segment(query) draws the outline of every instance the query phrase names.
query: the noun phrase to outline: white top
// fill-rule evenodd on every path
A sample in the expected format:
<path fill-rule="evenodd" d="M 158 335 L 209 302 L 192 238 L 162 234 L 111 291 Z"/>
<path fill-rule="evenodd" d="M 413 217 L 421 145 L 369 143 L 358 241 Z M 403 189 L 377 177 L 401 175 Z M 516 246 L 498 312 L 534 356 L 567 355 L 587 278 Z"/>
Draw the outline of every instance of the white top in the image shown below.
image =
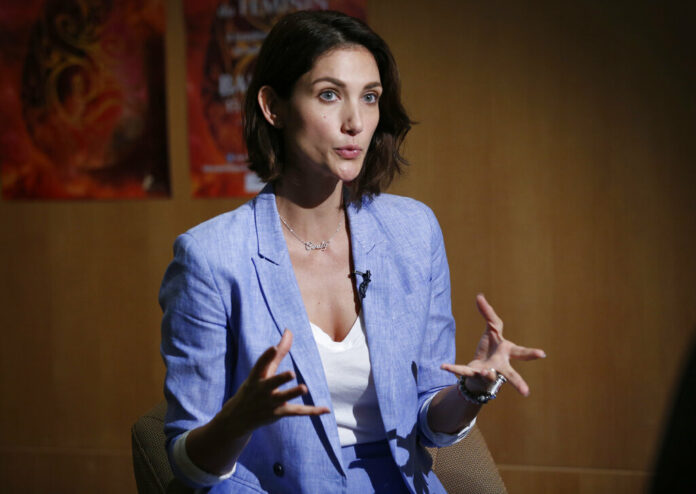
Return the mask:
<path fill-rule="evenodd" d="M 341 446 L 384 440 L 386 435 L 380 412 L 372 374 L 366 337 L 362 316 L 359 316 L 345 338 L 339 342 L 334 341 L 315 324 L 310 323 L 315 341 L 318 348 L 327 382 L 338 430 L 339 439 Z"/>

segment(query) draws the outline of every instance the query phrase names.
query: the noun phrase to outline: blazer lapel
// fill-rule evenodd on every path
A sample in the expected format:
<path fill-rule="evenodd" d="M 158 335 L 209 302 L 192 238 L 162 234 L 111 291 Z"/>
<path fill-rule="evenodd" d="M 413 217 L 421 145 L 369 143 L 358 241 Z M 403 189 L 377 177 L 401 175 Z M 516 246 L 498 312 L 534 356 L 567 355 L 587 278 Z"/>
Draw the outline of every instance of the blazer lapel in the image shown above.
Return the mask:
<path fill-rule="evenodd" d="M 398 356 L 398 342 L 394 341 L 391 319 L 392 263 L 388 250 L 389 246 L 380 226 L 370 210 L 369 204 L 365 204 L 359 211 L 348 205 L 354 266 L 356 271 L 363 272 L 369 270 L 371 279 L 362 302 L 362 306 L 373 377 L 383 422 L 389 438 L 389 430 L 395 427 L 398 415 L 397 405 L 398 401 L 395 369 Z M 359 286 L 362 281 L 361 276 L 357 274 L 355 283 Z"/>
<path fill-rule="evenodd" d="M 308 388 L 311 399 L 315 406 L 325 406 L 332 409 L 331 400 L 320 358 L 292 266 L 279 219 L 272 187 L 268 185 L 255 200 L 255 217 L 258 242 L 258 257 L 252 258 L 262 291 L 280 336 L 286 328 L 293 332 L 293 342 L 290 352 L 290 356 L 299 375 Z M 328 441 L 340 466 L 342 457 L 334 414 L 324 414 L 319 417 Z"/>

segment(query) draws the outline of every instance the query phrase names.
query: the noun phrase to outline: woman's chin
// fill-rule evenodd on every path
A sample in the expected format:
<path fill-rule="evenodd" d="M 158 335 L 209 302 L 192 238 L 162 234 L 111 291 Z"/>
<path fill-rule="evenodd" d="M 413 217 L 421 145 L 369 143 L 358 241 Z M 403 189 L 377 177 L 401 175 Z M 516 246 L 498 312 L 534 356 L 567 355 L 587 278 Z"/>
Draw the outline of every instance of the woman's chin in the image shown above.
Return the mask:
<path fill-rule="evenodd" d="M 351 164 L 353 165 L 339 167 L 336 171 L 336 175 L 340 181 L 347 185 L 351 183 L 356 180 L 359 175 L 361 170 L 362 164 L 359 166 L 355 166 L 355 164 Z"/>

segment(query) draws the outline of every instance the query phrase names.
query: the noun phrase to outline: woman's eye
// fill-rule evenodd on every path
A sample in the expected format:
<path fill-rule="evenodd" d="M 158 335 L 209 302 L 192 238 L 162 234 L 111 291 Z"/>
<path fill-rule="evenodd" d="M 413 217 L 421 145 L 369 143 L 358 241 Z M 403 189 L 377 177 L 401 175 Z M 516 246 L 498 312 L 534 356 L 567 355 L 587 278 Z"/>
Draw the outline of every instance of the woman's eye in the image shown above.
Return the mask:
<path fill-rule="evenodd" d="M 319 96 L 322 100 L 327 101 L 333 101 L 337 99 L 337 97 L 336 93 L 332 90 L 325 90 L 320 93 Z"/>
<path fill-rule="evenodd" d="M 380 97 L 375 93 L 369 93 L 364 95 L 364 100 L 368 103 L 375 103 L 378 101 L 378 97 Z"/>

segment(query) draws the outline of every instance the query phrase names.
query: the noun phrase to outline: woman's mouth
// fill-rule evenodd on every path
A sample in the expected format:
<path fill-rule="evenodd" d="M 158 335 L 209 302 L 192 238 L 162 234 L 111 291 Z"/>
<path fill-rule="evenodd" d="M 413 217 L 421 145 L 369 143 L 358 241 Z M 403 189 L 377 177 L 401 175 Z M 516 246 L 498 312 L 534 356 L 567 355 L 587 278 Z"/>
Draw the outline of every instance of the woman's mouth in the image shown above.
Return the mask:
<path fill-rule="evenodd" d="M 335 152 L 344 159 L 354 159 L 358 157 L 362 152 L 362 148 L 357 146 L 344 146 L 342 147 L 334 148 Z"/>

